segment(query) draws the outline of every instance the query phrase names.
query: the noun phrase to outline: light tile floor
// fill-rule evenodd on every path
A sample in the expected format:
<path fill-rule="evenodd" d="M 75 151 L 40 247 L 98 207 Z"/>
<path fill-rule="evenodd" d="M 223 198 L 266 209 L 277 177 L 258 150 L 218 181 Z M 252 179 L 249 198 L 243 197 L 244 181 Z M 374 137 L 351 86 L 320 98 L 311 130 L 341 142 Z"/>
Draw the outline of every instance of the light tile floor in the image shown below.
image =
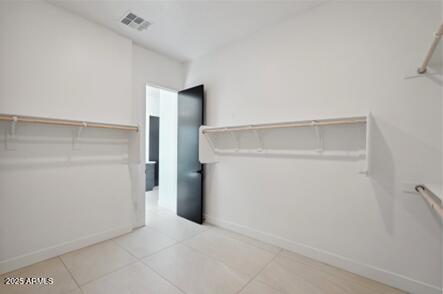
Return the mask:
<path fill-rule="evenodd" d="M 27 293 L 45 294 L 177 294 L 302 294 L 392 294 L 404 293 L 398 290 L 362 277 L 242 235 L 206 225 L 201 226 L 183 219 L 164 209 L 150 206 L 147 211 L 148 225 L 126 235 L 50 259 L 1 276 L 3 282 L 4 277 L 55 277 L 55 285 L 47 286 L 10 286 L 0 285 L 0 294 Z"/>

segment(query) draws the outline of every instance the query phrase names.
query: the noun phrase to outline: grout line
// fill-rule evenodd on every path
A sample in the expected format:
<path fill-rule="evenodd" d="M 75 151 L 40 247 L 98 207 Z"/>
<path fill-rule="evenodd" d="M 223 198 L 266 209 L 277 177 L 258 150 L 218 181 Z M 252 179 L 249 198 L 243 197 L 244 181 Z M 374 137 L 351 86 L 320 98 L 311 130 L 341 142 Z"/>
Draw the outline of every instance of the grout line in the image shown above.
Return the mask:
<path fill-rule="evenodd" d="M 92 280 L 87 282 L 84 284 L 82 284 L 80 288 L 81 288 L 104 277 L 121 270 L 134 264 L 138 262 L 140 260 L 136 260 L 122 266 L 120 266 L 109 272 L 104 274 L 100 275 Z"/>
<path fill-rule="evenodd" d="M 174 241 L 175 243 L 172 244 L 160 249 L 157 251 L 147 255 L 139 258 L 133 254 L 127 249 L 121 245 L 114 241 L 118 247 L 122 248 L 124 250 L 134 257 L 139 261 L 143 262 L 143 259 L 145 259 L 157 254 L 167 249 L 179 244 L 184 241 L 178 241 L 174 239 L 170 238 L 170 239 Z M 167 236 L 163 234 L 161 234 L 164 236 Z M 156 233 L 159 233 L 157 230 Z"/>
<path fill-rule="evenodd" d="M 79 289 L 80 289 L 80 286 L 76 280 L 71 272 L 63 261 L 61 257 L 62 256 L 57 256 L 57 257 L 61 262 L 72 279 Z"/>
<path fill-rule="evenodd" d="M 249 275 L 242 273 L 235 269 L 229 266 L 222 261 L 203 252 L 186 244 L 184 242 L 194 238 L 198 235 L 208 231 L 213 228 L 208 228 L 210 229 L 206 230 L 186 239 L 182 240 L 177 243 L 167 247 L 152 255 L 153 256 L 160 252 L 176 245 L 181 245 L 192 251 L 209 259 L 224 267 L 229 270 L 229 271 L 241 276 L 247 276 L 249 280 L 240 290 L 241 291 L 263 270 L 270 263 L 279 255 L 282 250 L 280 247 L 277 253 L 274 252 L 272 253 L 266 250 L 262 249 L 267 252 L 274 255 L 270 260 L 255 276 L 249 277 Z M 162 277 L 167 280 L 173 285 L 172 281 L 170 281 L 165 277 L 155 270 L 155 269 L 144 262 L 143 263 L 147 266 Z M 233 238 L 227 237 L 235 241 L 241 241 Z M 247 243 L 243 242 L 244 243 L 248 245 Z M 146 258 L 150 257 L 151 256 L 146 257 Z"/>
<path fill-rule="evenodd" d="M 186 239 L 179 241 L 175 240 L 173 240 L 177 242 L 176 243 L 169 245 L 163 248 L 152 254 L 146 256 L 140 259 L 143 263 L 143 259 L 146 259 L 158 254 L 168 249 L 177 245 L 182 245 L 180 244 L 187 240 L 188 239 Z"/>
<path fill-rule="evenodd" d="M 252 240 L 257 240 L 248 236 L 233 232 L 210 224 L 206 224 L 207 229 L 196 234 L 190 237 L 184 239 L 153 254 L 144 258 L 144 259 L 157 254 L 167 249 L 176 245 L 182 245 L 189 249 L 214 261 L 222 265 L 231 271 L 237 274 L 248 276 L 247 274 L 243 274 L 227 265 L 222 261 L 210 256 L 203 252 L 184 243 L 184 242 L 194 238 L 203 233 L 208 231 L 217 229 L 226 231 L 229 233 L 239 234 L 240 235 L 251 239 Z M 239 293 L 248 285 L 281 253 L 283 249 L 279 247 L 275 246 L 274 247 L 278 248 L 278 252 L 272 252 L 269 250 L 264 249 L 256 245 L 250 244 L 242 240 L 229 236 L 223 235 L 232 240 L 240 242 L 243 244 L 248 245 L 274 255 L 267 264 L 264 265 L 262 269 L 250 278 L 249 277 L 249 281 L 236 293 Z M 153 268 L 147 264 L 143 262 L 145 264 L 154 271 L 165 279 L 172 283 L 165 277 L 159 273 Z M 164 233 L 150 226 L 152 229 L 165 235 Z M 276 290 L 281 291 L 264 283 L 266 285 Z M 268 243 L 262 242 L 266 244 Z M 180 218 L 179 216 L 176 217 Z M 170 237 L 169 235 L 166 236 Z"/>
<path fill-rule="evenodd" d="M 254 238 L 248 236 L 240 233 L 235 232 L 225 228 L 213 225 L 210 225 L 214 228 L 212 229 L 228 232 L 226 233 L 234 235 L 236 234 L 241 236 L 252 240 L 253 241 L 260 242 L 266 245 L 268 245 L 274 247 L 279 250 L 277 252 L 266 249 L 255 244 L 251 243 L 249 243 L 241 239 L 233 237 L 234 236 L 225 236 L 227 237 L 234 240 L 241 242 L 248 245 L 262 250 L 267 252 L 271 254 L 279 254 L 282 250 L 282 248 L 268 243 Z"/>
<path fill-rule="evenodd" d="M 206 224 L 206 229 L 191 236 L 183 239 L 179 241 L 173 237 L 151 226 L 147 225 L 145 226 L 156 231 L 177 241 L 177 243 L 173 244 L 162 249 L 157 252 L 142 258 L 146 259 L 154 256 L 161 253 L 161 252 L 170 248 L 177 245 L 182 245 L 191 250 L 205 257 L 210 259 L 232 271 L 238 274 L 248 276 L 237 271 L 226 264 L 222 261 L 210 256 L 205 253 L 186 244 L 184 242 L 196 237 L 201 234 L 209 231 L 218 229 L 227 231 L 229 233 L 236 233 L 210 224 Z M 235 238 L 233 236 L 225 235 L 224 236 L 232 240 L 240 242 L 243 244 L 248 245 L 274 255 L 263 267 L 263 268 L 250 278 L 248 282 L 235 293 L 240 293 L 246 287 L 254 280 L 256 279 L 258 275 L 268 267 L 276 258 L 281 253 L 283 249 L 279 247 L 275 246 L 274 247 L 278 248 L 278 252 L 272 252 L 258 246 L 254 244 L 251 244 L 243 240 Z M 164 279 L 184 293 L 181 289 L 152 267 L 152 266 L 142 261 L 142 263 L 148 267 Z M 257 240 L 252 238 L 245 235 L 239 234 L 240 235 L 251 239 L 252 240 Z M 261 281 L 264 284 L 276 290 L 281 291 L 264 283 Z M 164 221 L 163 219 L 158 222 Z M 176 217 L 180 219 L 177 215 Z M 268 243 L 262 242 L 266 244 Z"/>
<path fill-rule="evenodd" d="M 144 262 L 142 260 L 142 264 L 151 270 L 156 274 L 162 279 L 172 286 L 180 292 L 184 294 L 186 294 L 186 292 L 180 288 L 171 281 L 169 280 L 165 277 L 159 272 L 157 271 L 153 268 Z"/>
<path fill-rule="evenodd" d="M 242 292 L 246 287 L 260 275 L 280 254 L 282 250 L 281 248 L 280 251 L 274 255 L 274 257 L 259 271 L 237 292 L 236 292 L 237 294 Z M 265 284 L 268 286 L 270 286 L 266 284 L 267 283 L 263 283 Z M 280 292 L 281 292 L 280 290 L 276 289 L 277 290 Z M 263 281 L 259 280 L 257 280 L 261 282 Z M 274 289 L 276 288 L 272 287 L 270 287 Z"/>
<path fill-rule="evenodd" d="M 123 250 L 135 258 L 135 259 L 140 260 L 142 260 L 136 256 L 131 252 L 127 249 L 125 248 L 113 239 L 112 239 L 108 241 L 112 241 L 115 245 Z"/>
<path fill-rule="evenodd" d="M 170 238 L 178 242 L 181 242 L 192 238 L 200 234 L 209 230 L 211 229 L 206 227 L 209 227 L 207 226 L 195 224 L 203 228 L 205 229 L 201 231 L 194 234 L 193 235 L 180 240 L 175 237 L 164 232 L 150 225 L 145 224 L 145 226 Z M 181 219 L 181 217 L 177 216 L 176 216 L 180 221 Z M 159 220 L 158 222 L 167 221 L 165 220 Z M 166 220 L 169 221 L 171 220 Z M 188 221 L 187 219 L 186 221 Z"/>
<path fill-rule="evenodd" d="M 102 274 L 98 276 L 92 280 L 85 283 L 80 286 L 80 284 L 78 284 L 80 289 L 85 286 L 106 276 L 116 272 L 124 268 L 134 264 L 141 260 L 136 258 L 135 260 L 128 263 L 124 265 L 120 266 L 109 272 Z M 110 239 L 105 241 L 97 243 L 95 244 L 99 244 L 105 242 L 111 242 L 119 248 L 121 248 L 121 247 L 117 245 L 115 241 L 112 239 Z M 132 254 L 129 255 L 133 256 Z M 81 250 L 80 248 L 79 250 Z"/>

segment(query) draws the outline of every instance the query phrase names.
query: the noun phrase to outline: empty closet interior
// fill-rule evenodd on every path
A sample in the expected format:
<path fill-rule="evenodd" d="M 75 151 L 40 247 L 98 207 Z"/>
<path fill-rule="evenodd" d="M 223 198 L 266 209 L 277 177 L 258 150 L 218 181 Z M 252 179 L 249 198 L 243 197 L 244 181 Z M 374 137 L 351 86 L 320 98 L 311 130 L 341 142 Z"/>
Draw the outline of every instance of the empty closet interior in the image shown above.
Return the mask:
<path fill-rule="evenodd" d="M 443 5 L 441 1 L 144 1 L 0 0 L 0 277 L 0 293 L 98 293 L 275 294 L 398 293 L 443 294 L 442 85 L 442 65 Z"/>

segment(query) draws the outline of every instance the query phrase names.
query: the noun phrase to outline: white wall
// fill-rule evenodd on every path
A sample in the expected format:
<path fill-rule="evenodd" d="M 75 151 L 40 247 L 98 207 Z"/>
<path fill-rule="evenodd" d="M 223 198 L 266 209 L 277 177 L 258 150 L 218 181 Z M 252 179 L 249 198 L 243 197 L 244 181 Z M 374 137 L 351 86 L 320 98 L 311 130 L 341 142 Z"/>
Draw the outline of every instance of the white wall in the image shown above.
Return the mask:
<path fill-rule="evenodd" d="M 207 124 L 215 126 L 361 115 L 371 111 L 376 122 L 372 134 L 372 174 L 368 177 L 358 174 L 355 162 L 318 158 L 220 157 L 220 163 L 208 165 L 205 189 L 205 214 L 209 221 L 262 239 L 417 294 L 441 292 L 441 255 L 440 222 L 420 196 L 402 192 L 402 183 L 441 182 L 441 82 L 432 75 L 416 77 L 416 70 L 440 21 L 440 2 L 350 1 L 329 1 L 282 24 L 267 29 L 189 64 L 186 85 L 206 84 Z"/>
<path fill-rule="evenodd" d="M 159 170 L 159 205 L 172 211 L 176 212 L 177 196 L 177 105 L 177 93 L 172 91 L 160 90 L 160 118 L 159 159 L 160 163 Z"/>
<path fill-rule="evenodd" d="M 159 117 L 160 115 L 160 93 L 161 89 L 160 88 L 150 87 L 148 85 L 147 90 L 147 96 L 146 98 L 148 103 L 147 108 L 147 117 L 151 116 L 150 115 Z"/>
<path fill-rule="evenodd" d="M 0 88 L 1 93 L 0 106 L 1 112 L 28 115 L 54 117 L 127 124 L 133 123 L 131 96 L 131 68 L 132 42 L 100 26 L 95 25 L 51 5 L 37 1 L 2 1 L 0 10 L 1 22 L 0 38 L 1 42 L 1 57 Z"/>
<path fill-rule="evenodd" d="M 131 41 L 85 19 L 41 1 L 0 2 L 0 112 L 104 122 L 141 125 L 141 132 L 129 134 L 121 131 L 85 129 L 78 145 L 72 146 L 76 128 L 18 124 L 16 141 L 8 142 L 10 150 L 6 149 L 4 135 L 0 135 L 0 272 L 4 272 L 90 244 L 116 236 L 133 228 L 135 222 L 144 224 L 144 132 L 145 86 L 148 81 L 180 88 L 183 82 L 182 64 L 134 45 Z M 2 122 L 0 126 L 0 134 L 4 134 L 9 130 L 9 123 Z"/>
<path fill-rule="evenodd" d="M 128 157 L 128 135 L 124 132 L 85 130 L 78 148 L 73 148 L 72 141 L 76 128 L 33 125 L 19 124 L 13 150 L 6 150 L 4 135 L 0 139 L 0 229 L 0 273 L 85 245 L 120 234 L 131 229 L 133 224 L 133 214 L 128 166 L 124 163 Z M 131 98 L 132 86 L 131 67 L 132 45 L 131 41 L 44 2 L 17 2 L 0 2 L 1 93 L 0 98 L 0 111 L 6 113 L 117 123 L 133 123 Z M 10 124 L 3 121 L 0 125 L 1 134 L 6 134 Z"/>

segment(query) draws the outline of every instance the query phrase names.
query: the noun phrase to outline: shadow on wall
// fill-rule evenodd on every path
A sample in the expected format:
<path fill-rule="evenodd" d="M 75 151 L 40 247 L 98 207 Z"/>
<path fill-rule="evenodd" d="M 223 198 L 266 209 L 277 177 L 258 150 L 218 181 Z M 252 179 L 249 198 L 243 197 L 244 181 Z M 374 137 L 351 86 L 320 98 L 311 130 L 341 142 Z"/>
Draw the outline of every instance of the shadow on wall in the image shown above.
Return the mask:
<path fill-rule="evenodd" d="M 443 87 L 443 75 L 442 77 L 443 71 L 441 65 L 437 63 L 433 63 L 428 65 L 427 72 L 423 74 L 419 74 L 417 73 L 410 76 L 406 76 L 405 79 L 411 79 L 424 78 L 429 80 L 441 87 Z"/>
<path fill-rule="evenodd" d="M 371 141 L 369 146 L 370 160 L 370 170 L 369 175 L 374 191 L 375 196 L 376 196 L 384 222 L 387 231 L 392 234 L 394 229 L 394 213 L 395 179 L 395 167 L 392 153 L 381 130 L 380 131 L 379 123 L 374 119 L 371 126 L 371 135 L 370 133 Z"/>
<path fill-rule="evenodd" d="M 428 67 L 428 72 L 431 72 L 429 73 L 424 75 L 424 77 L 432 81 L 441 87 L 443 87 L 443 78 L 442 73 L 443 75 L 443 69 L 441 65 L 442 64 L 430 64 Z"/>
<path fill-rule="evenodd" d="M 400 129 L 389 124 L 380 119 L 378 119 L 373 122 L 371 134 L 371 145 L 369 146 L 371 154 L 370 171 L 369 175 L 379 206 L 384 222 L 387 231 L 391 234 L 395 234 L 395 205 L 402 205 L 412 218 L 416 219 L 423 229 L 432 232 L 432 227 L 429 218 L 423 218 L 423 210 L 429 211 L 434 217 L 436 222 L 440 222 L 438 218 L 420 197 L 416 194 L 403 191 L 402 184 L 415 184 L 439 181 L 440 169 L 439 165 L 441 156 L 440 151 L 436 148 L 428 145 Z M 394 155 L 385 138 L 390 137 L 390 142 L 395 142 L 396 146 L 391 144 L 397 151 Z M 395 170 L 401 170 L 404 174 L 397 174 Z M 403 148 L 395 148 L 397 146 Z"/>
<path fill-rule="evenodd" d="M 128 164 L 128 151 L 129 138 L 128 132 L 116 130 L 94 129 L 83 129 L 79 134 L 79 128 L 28 124 L 18 124 L 16 130 L 16 136 L 0 136 L 0 169 L 39 169 L 49 167 L 57 167 L 85 165 L 110 164 Z M 10 124 L 5 122 L 0 124 L 0 133 L 5 134 L 10 132 Z"/>

